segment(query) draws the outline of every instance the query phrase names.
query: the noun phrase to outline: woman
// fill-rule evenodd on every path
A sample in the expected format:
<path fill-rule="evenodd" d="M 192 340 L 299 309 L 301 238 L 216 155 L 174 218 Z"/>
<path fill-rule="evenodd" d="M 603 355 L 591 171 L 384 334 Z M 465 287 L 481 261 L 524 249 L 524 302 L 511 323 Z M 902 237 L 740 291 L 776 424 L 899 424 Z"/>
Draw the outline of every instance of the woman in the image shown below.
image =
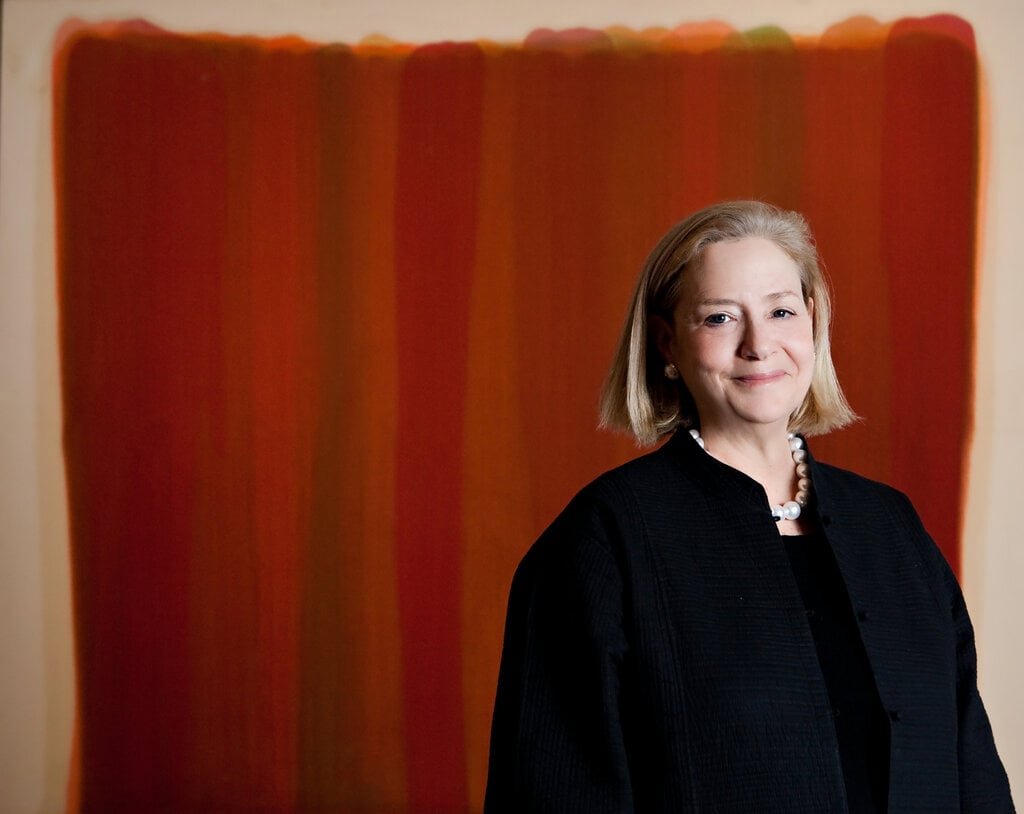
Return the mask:
<path fill-rule="evenodd" d="M 602 424 L 630 432 L 644 445 L 672 435 L 660 449 L 603 475 L 579 494 L 530 549 L 513 580 L 493 725 L 485 812 L 503 812 L 809 812 L 1012 812 L 1009 787 L 977 688 L 973 633 L 956 580 L 904 494 L 812 459 L 802 437 L 844 426 L 854 418 L 837 382 L 829 351 L 829 296 L 806 225 L 801 216 L 757 202 L 730 202 L 703 209 L 670 229 L 644 266 L 603 396 Z"/>

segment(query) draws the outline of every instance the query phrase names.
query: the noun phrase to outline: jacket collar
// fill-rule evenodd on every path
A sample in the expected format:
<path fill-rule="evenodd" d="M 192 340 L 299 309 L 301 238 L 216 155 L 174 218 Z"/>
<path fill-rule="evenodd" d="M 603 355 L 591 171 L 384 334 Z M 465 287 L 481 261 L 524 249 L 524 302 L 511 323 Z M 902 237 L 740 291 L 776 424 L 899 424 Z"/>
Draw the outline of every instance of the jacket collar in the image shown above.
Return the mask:
<path fill-rule="evenodd" d="M 760 511 L 768 504 L 767 496 L 761 484 L 744 473 L 722 462 L 705 452 L 683 427 L 673 433 L 662 449 L 697 487 L 710 495 L 724 495 L 738 504 Z M 815 460 L 805 437 L 804 438 L 812 484 L 810 509 L 822 511 L 820 507 L 827 504 L 828 475 Z M 826 498 L 822 504 L 822 494 Z"/>

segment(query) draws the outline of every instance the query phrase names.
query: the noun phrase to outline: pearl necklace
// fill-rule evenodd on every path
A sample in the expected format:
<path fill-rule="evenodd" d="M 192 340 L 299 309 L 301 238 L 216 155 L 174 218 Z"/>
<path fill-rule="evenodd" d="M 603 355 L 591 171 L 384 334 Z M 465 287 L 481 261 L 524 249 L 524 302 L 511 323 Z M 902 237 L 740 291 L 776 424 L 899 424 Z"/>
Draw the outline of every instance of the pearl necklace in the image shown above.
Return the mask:
<path fill-rule="evenodd" d="M 795 466 L 796 474 L 798 479 L 797 492 L 794 499 L 783 504 L 776 504 L 770 506 L 772 516 L 777 522 L 783 520 L 794 520 L 799 519 L 802 509 L 808 505 L 811 484 L 803 439 L 793 433 L 788 433 L 788 440 Z M 701 448 L 706 450 L 705 443 L 699 432 L 690 428 L 689 433 Z"/>

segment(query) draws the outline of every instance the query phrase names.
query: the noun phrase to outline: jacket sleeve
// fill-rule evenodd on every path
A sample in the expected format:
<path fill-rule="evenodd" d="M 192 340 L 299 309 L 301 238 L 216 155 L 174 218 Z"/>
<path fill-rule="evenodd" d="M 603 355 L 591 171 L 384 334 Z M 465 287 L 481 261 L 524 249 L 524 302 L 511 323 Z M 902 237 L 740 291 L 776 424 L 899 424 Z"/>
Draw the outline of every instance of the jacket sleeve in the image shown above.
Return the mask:
<path fill-rule="evenodd" d="M 623 627 L 623 591 L 621 574 L 608 546 L 568 519 L 568 511 L 536 542 L 518 568 L 511 588 L 491 736 L 485 814 L 552 812 L 589 814 L 633 812 L 630 783 L 619 712 L 621 670 L 627 647 Z"/>
<path fill-rule="evenodd" d="M 1007 775 L 997 752 L 989 720 L 977 687 L 977 659 L 974 632 L 960 587 L 948 565 L 943 561 L 942 565 L 957 643 L 958 756 L 961 794 L 961 811 L 982 814 L 1004 814 L 1014 811 Z"/>
<path fill-rule="evenodd" d="M 927 556 L 931 561 L 933 573 L 937 573 L 943 605 L 949 612 L 956 644 L 957 731 L 958 735 L 957 750 L 960 790 L 960 809 L 965 814 L 1011 814 L 1015 811 L 1006 773 L 996 749 L 990 723 L 977 686 L 977 658 L 974 631 L 959 583 L 941 552 L 924 529 L 909 500 L 903 497 L 921 536 L 927 543 Z"/>

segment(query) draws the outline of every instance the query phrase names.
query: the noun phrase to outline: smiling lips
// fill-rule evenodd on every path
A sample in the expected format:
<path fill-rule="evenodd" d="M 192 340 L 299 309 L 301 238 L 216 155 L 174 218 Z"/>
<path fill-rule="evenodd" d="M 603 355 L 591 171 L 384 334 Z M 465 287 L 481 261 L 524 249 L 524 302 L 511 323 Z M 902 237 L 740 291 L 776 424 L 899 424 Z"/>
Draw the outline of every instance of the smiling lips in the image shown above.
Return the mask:
<path fill-rule="evenodd" d="M 782 371 L 777 370 L 764 373 L 754 373 L 738 376 L 734 376 L 733 380 L 741 384 L 752 386 L 764 385 L 773 383 L 783 378 L 786 374 Z"/>

